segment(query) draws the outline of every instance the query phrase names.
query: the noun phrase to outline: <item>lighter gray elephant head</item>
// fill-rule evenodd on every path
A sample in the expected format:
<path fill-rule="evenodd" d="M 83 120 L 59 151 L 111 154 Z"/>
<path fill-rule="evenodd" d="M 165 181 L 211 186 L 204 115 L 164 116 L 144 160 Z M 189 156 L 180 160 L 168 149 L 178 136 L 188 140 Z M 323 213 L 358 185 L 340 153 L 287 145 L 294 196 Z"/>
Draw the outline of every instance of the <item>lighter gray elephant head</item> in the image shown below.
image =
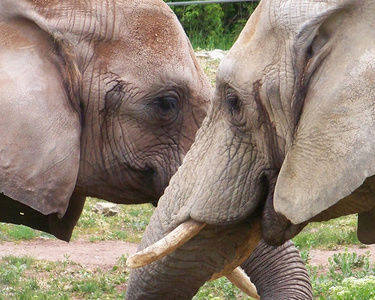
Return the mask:
<path fill-rule="evenodd" d="M 189 148 L 204 117 L 212 90 L 196 60 L 191 46 L 177 18 L 162 0 L 81 1 L 0 0 L 0 137 L 0 205 L 3 209 L 0 214 L 0 221 L 21 223 L 50 232 L 67 241 L 81 212 L 85 196 L 93 196 L 119 203 L 156 203 Z"/>
<path fill-rule="evenodd" d="M 190 218 L 210 225 L 229 225 L 241 222 L 261 211 L 263 236 L 270 242 L 278 244 L 293 236 L 311 219 L 320 220 L 350 213 L 370 211 L 375 205 L 368 182 L 359 191 L 359 198 L 353 192 L 361 186 L 365 179 L 375 174 L 374 145 L 371 135 L 375 125 L 373 100 L 375 96 L 375 90 L 373 86 L 375 70 L 374 59 L 375 54 L 372 12 L 374 7 L 373 1 L 265 1 L 260 3 L 236 42 L 221 64 L 217 76 L 216 94 L 206 118 L 197 135 L 196 140 L 172 182 L 177 187 L 181 187 L 174 197 L 181 200 L 178 211 L 173 211 L 173 224 L 178 224 Z"/>

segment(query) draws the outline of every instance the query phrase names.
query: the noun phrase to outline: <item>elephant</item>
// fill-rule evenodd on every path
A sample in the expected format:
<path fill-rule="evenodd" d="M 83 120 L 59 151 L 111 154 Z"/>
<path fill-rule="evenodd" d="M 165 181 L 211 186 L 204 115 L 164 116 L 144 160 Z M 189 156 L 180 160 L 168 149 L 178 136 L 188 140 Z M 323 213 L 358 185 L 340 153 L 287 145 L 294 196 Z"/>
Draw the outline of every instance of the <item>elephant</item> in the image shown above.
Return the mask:
<path fill-rule="evenodd" d="M 166 4 L 159 0 L 81 1 L 0 0 L 0 137 L 0 221 L 26 225 L 52 234 L 62 240 L 69 241 L 74 227 L 82 211 L 86 197 L 91 196 L 122 204 L 156 203 L 181 162 L 206 114 L 212 88 L 198 64 L 189 41 L 176 17 Z"/>
<path fill-rule="evenodd" d="M 185 274 L 207 273 L 199 279 L 201 284 L 232 261 L 237 260 L 226 272 L 242 262 L 254 248 L 250 245 L 243 251 L 245 238 L 263 239 L 267 244 L 276 246 L 295 236 L 309 222 L 325 220 L 358 212 L 358 238 L 365 243 L 375 243 L 374 157 L 375 147 L 371 134 L 375 129 L 375 86 L 375 37 L 373 17 L 375 2 L 367 0 L 322 1 L 304 0 L 262 0 L 231 49 L 220 65 L 217 73 L 216 90 L 206 118 L 180 168 L 172 178 L 145 233 L 137 259 L 144 257 L 156 241 L 167 241 L 170 234 L 188 222 L 195 223 L 195 230 L 174 249 L 161 249 L 162 256 L 146 261 L 151 264 L 133 272 L 129 288 L 139 289 L 138 277 L 147 275 L 154 278 L 172 266 L 172 261 L 198 261 L 198 272 L 191 263 Z M 212 246 L 208 232 L 221 229 Z M 260 224 L 259 233 L 254 227 L 255 218 Z M 219 242 L 227 237 L 226 248 Z M 237 239 L 233 231 L 242 232 Z M 247 231 L 242 228 L 251 221 Z M 280 299 L 280 293 L 272 299 Z M 266 274 L 273 274 L 269 268 Z"/>
<path fill-rule="evenodd" d="M 204 119 L 212 93 L 212 89 L 196 60 L 191 46 L 175 15 L 162 0 L 79 1 L 27 0 L 0 0 L 0 134 L 2 138 L 0 148 L 0 221 L 24 225 L 47 232 L 64 241 L 70 241 L 73 230 L 81 214 L 87 195 L 122 204 L 151 203 L 155 205 L 192 143 L 196 132 Z"/>

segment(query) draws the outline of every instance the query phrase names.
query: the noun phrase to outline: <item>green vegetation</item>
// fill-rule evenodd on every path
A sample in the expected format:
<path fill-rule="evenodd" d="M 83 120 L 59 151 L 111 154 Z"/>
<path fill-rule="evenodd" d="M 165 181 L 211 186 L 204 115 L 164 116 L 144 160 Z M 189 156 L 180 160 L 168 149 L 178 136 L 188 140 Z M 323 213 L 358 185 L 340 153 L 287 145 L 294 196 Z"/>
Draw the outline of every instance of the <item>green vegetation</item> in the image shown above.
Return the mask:
<path fill-rule="evenodd" d="M 18 258 L 9 256 L 0 260 L 0 300 L 11 299 L 29 300 L 34 299 L 58 299 L 62 300 L 75 299 L 123 299 L 129 274 L 125 264 L 126 259 L 122 257 L 115 266 L 110 269 L 104 270 L 97 268 L 92 270 L 67 260 L 60 263 L 41 261 L 26 257 Z M 318 267 L 313 267 L 307 264 L 313 286 L 315 299 L 359 300 L 369 300 L 375 298 L 375 265 L 369 264 L 369 255 L 358 255 L 347 251 L 340 254 L 335 254 L 329 261 L 328 271 Z M 194 298 L 196 300 L 220 300 L 251 299 L 246 297 L 225 278 L 221 278 L 215 281 L 206 283 Z"/>
<path fill-rule="evenodd" d="M 212 300 L 247 299 L 253 299 L 246 296 L 238 289 L 232 285 L 230 281 L 229 282 L 227 278 L 223 277 L 214 281 L 208 282 L 202 287 L 201 287 L 199 291 L 193 299 L 194 300 L 205 300 L 207 299 Z"/>
<path fill-rule="evenodd" d="M 357 227 L 357 215 L 350 215 L 352 216 L 343 217 L 324 222 L 310 224 L 297 236 L 293 240 L 300 250 L 304 250 L 314 248 L 335 250 L 338 246 L 349 245 L 361 245 L 357 237 L 356 229 Z"/>
<path fill-rule="evenodd" d="M 116 266 L 109 270 L 103 270 L 99 269 L 90 270 L 67 260 L 60 263 L 56 263 L 36 260 L 29 258 L 18 258 L 9 256 L 0 260 L 0 300 L 12 299 L 27 300 L 36 299 L 40 300 L 55 299 L 63 300 L 74 299 L 124 299 L 124 287 L 129 275 L 125 267 L 125 259 L 121 257 Z"/>
<path fill-rule="evenodd" d="M 242 29 L 246 23 L 249 17 L 256 7 L 258 3 L 229 3 L 225 4 L 188 5 L 184 7 L 178 6 L 172 8 L 178 17 L 191 41 L 194 48 L 209 49 L 229 49 L 237 38 Z M 177 2 L 182 0 L 165 0 L 165 2 Z"/>
<path fill-rule="evenodd" d="M 30 240 L 35 238 L 41 235 L 42 234 L 38 232 L 33 230 L 28 227 L 20 225 L 12 225 L 0 223 L 0 240 L 6 240 L 4 241 L 11 240 Z"/>
<path fill-rule="evenodd" d="M 85 239 L 90 241 L 105 240 L 121 240 L 131 242 L 139 242 L 152 214 L 154 209 L 152 205 L 148 204 L 140 205 L 125 205 L 119 206 L 119 212 L 117 216 L 108 217 L 94 212 L 94 206 L 100 200 L 88 198 L 86 202 L 84 210 L 73 233 L 72 240 L 78 239 Z M 50 235 L 21 225 L 16 225 L 0 223 L 0 241 L 11 241 L 30 240 L 41 237 L 48 238 L 54 238 Z"/>
<path fill-rule="evenodd" d="M 119 206 L 119 214 L 115 216 L 109 217 L 95 213 L 93 208 L 98 200 L 90 198 L 86 202 L 84 211 L 78 222 L 78 223 L 73 233 L 73 239 L 82 238 L 92 241 L 101 240 L 122 240 L 130 242 L 139 242 L 152 214 L 154 209 L 152 205 L 148 204 L 140 205 L 125 205 Z"/>
<path fill-rule="evenodd" d="M 311 267 L 308 263 L 307 265 L 312 283 L 315 297 L 322 300 L 325 299 L 354 300 L 359 299 L 363 300 L 370 299 L 374 299 L 375 295 L 375 265 L 370 265 L 369 260 L 369 255 L 359 255 L 345 251 L 344 253 L 334 254 L 329 260 L 329 271 L 324 274 L 321 267 Z"/>

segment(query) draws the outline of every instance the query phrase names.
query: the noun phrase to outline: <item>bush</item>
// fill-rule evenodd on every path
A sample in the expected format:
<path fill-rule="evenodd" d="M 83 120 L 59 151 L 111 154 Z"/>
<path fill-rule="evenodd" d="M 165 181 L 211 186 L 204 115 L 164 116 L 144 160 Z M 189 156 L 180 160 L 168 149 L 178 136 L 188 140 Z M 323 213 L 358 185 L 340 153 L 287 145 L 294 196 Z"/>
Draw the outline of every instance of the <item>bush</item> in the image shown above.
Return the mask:
<path fill-rule="evenodd" d="M 307 263 L 307 268 L 310 274 L 315 298 L 323 300 L 324 299 L 352 300 L 363 299 L 375 299 L 375 266 L 370 264 L 369 257 L 369 253 L 365 255 L 358 255 L 355 253 L 349 253 L 346 249 L 345 252 L 333 255 L 333 257 L 329 258 L 329 268 L 328 273 L 322 273 L 318 267 L 312 267 Z"/>
<path fill-rule="evenodd" d="M 180 6 L 172 7 L 183 26 L 192 43 L 194 48 L 212 49 L 216 48 L 225 49 L 229 49 L 237 38 L 249 17 L 256 7 L 257 3 L 246 3 L 241 3 L 212 4 Z M 178 2 L 182 0 L 164 0 L 167 2 Z"/>

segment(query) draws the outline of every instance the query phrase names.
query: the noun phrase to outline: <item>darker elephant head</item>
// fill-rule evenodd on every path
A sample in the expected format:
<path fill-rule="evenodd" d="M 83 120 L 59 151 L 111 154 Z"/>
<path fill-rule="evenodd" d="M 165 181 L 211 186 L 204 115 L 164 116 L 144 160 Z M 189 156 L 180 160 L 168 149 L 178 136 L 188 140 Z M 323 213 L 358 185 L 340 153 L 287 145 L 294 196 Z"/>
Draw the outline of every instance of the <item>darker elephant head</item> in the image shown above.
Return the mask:
<path fill-rule="evenodd" d="M 73 191 L 81 195 L 93 196 L 119 203 L 138 203 L 151 202 L 155 204 L 192 143 L 194 136 L 204 117 L 211 93 L 211 88 L 196 60 L 191 46 L 177 18 L 164 2 L 158 0 L 138 1 L 23 1 L 3 0 L 0 4 L 0 70 L 1 101 L 2 105 L 0 129 L 2 140 L 0 151 L 0 193 L 20 202 L 45 215 L 57 214 L 60 218 L 65 214 Z"/>
<path fill-rule="evenodd" d="M 84 188 L 87 194 L 123 203 L 157 202 L 168 183 L 171 176 L 175 173 L 185 154 L 192 144 L 196 132 L 205 116 L 211 92 L 211 88 L 197 62 L 189 42 L 176 17 L 168 7 L 160 1 L 124 1 L 121 5 L 117 4 L 114 20 L 106 26 L 112 28 L 111 37 L 105 38 L 94 45 L 90 56 L 85 58 L 86 69 L 82 79 L 82 95 L 85 122 L 88 130 L 83 131 L 82 139 L 85 146 L 83 150 L 78 181 L 78 188 Z M 109 6 L 108 13 L 112 11 Z M 136 14 L 131 13 L 136 10 Z"/>

